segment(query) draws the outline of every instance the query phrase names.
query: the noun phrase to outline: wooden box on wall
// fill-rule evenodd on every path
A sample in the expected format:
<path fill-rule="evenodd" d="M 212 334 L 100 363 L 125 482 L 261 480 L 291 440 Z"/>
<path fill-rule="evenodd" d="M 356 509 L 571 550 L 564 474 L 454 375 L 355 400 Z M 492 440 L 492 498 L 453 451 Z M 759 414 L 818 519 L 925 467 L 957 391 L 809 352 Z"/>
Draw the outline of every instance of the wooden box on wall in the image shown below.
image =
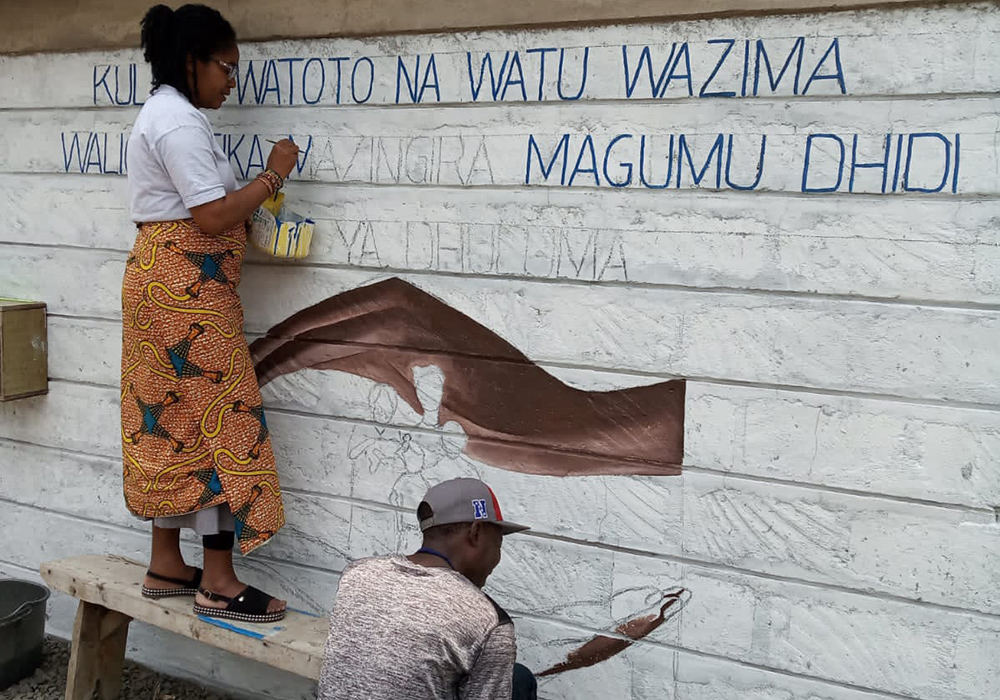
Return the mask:
<path fill-rule="evenodd" d="M 0 401 L 47 393 L 47 341 L 46 308 L 45 303 L 0 299 Z"/>

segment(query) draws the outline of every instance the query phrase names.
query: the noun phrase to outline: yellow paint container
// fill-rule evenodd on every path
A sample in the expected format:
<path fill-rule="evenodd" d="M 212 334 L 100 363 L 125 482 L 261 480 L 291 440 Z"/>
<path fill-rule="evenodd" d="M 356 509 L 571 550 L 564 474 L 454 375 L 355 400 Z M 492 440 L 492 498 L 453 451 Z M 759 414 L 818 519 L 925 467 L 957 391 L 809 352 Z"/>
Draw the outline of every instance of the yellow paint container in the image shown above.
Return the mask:
<path fill-rule="evenodd" d="M 249 236 L 251 241 L 256 248 L 274 257 L 297 259 L 304 258 L 308 255 L 315 226 L 313 220 L 298 215 L 283 206 L 284 194 L 278 193 L 266 202 L 253 214 Z"/>

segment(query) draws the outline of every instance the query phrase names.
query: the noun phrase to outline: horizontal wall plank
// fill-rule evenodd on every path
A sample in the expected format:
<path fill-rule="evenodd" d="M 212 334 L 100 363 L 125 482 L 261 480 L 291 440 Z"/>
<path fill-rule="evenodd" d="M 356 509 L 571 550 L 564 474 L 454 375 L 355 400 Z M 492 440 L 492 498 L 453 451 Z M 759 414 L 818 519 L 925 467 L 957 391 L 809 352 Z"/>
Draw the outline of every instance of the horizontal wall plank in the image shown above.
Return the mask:
<path fill-rule="evenodd" d="M 753 388 L 690 383 L 687 392 L 686 462 L 699 466 L 755 476 L 822 484 L 839 488 L 991 508 L 1000 502 L 1000 473 L 995 467 L 1000 448 L 1000 412 L 933 406 L 795 392 L 770 391 Z"/>
<path fill-rule="evenodd" d="M 38 247 L 4 246 L 0 262 L 0 279 L 4 280 L 4 293 L 12 298 L 29 299 L 46 302 L 48 313 L 121 318 L 121 284 L 128 252 Z"/>
<path fill-rule="evenodd" d="M 791 198 L 760 194 L 751 208 L 745 198 L 698 192 L 663 198 L 647 192 L 497 191 L 484 198 L 483 193 L 465 190 L 353 187 L 325 188 L 295 184 L 288 186 L 288 199 L 318 222 L 307 264 L 344 266 L 375 271 L 392 270 L 500 277 L 795 292 L 992 304 L 1000 303 L 1000 242 L 994 222 L 996 206 L 994 200 L 926 200 L 917 212 L 906 198 L 853 199 L 847 207 L 843 197 Z M 7 203 L 10 225 L 0 230 L 0 241 L 128 250 L 134 241 L 134 228 L 126 212 L 127 194 L 123 179 L 46 175 L 24 176 L 0 175 L 0 198 Z M 23 202 L 45 200 L 46 207 L 24 207 Z M 254 250 L 251 260 L 268 260 Z"/>
<path fill-rule="evenodd" d="M 266 139 L 293 135 L 302 147 L 296 178 L 328 183 L 367 183 L 387 185 L 508 186 L 657 189 L 662 196 L 681 189 L 744 190 L 806 193 L 817 197 L 829 192 L 988 195 L 999 193 L 998 146 L 993 138 L 1000 126 L 997 98 L 978 97 L 961 99 L 873 100 L 719 101 L 706 104 L 684 101 L 671 106 L 670 120 L 665 122 L 661 105 L 653 103 L 580 104 L 569 110 L 557 104 L 395 109 L 339 108 L 317 107 L 299 114 L 275 107 L 219 113 L 213 123 L 240 178 L 264 169 Z M 105 110 L 0 112 L 0 171 L 22 173 L 123 173 L 125 145 L 136 111 L 118 108 Z M 880 162 L 879 168 L 855 167 L 870 162 Z"/>
<path fill-rule="evenodd" d="M 102 521 L 124 527 L 149 528 L 143 521 L 129 514 L 124 506 L 120 460 L 28 444 L 0 441 L 0 492 L 6 500 L 44 510 L 49 509 L 75 516 L 93 518 L 99 513 Z"/>
<path fill-rule="evenodd" d="M 689 382 L 686 403 L 685 464 L 716 470 L 924 500 L 990 508 L 1000 502 L 1000 477 L 993 467 L 1000 444 L 1000 413 L 990 410 L 900 403 L 883 400 Z M 318 415 L 381 423 L 404 428 L 429 424 L 392 391 L 377 391 L 375 382 L 347 373 L 307 370 L 273 380 L 263 391 L 268 406 Z M 94 415 L 118 424 L 117 390 L 103 389 L 92 395 L 86 388 L 58 382 L 50 388 L 51 396 L 0 405 L 16 438 L 18 429 L 35 441 L 48 436 L 49 443 L 116 456 L 119 449 L 118 434 L 88 420 Z M 92 382 L 117 388 L 119 375 L 120 335 L 117 323 L 50 318 L 50 375 L 57 379 Z M 647 377 L 546 367 L 565 382 L 584 390 L 604 390 L 651 383 Z M 79 411 L 82 419 L 68 420 Z"/>
<path fill-rule="evenodd" d="M 1000 447 L 1000 412 L 735 386 L 688 382 L 686 406 L 685 464 L 719 471 L 941 503 L 991 508 L 1000 501 L 1000 478 L 993 466 Z M 54 382 L 47 396 L 0 405 L 2 436 L 118 458 L 120 448 L 118 433 L 106 427 L 118 424 L 118 348 L 117 324 L 52 317 L 49 331 L 55 348 L 50 358 L 50 374 L 55 379 L 97 382 L 109 388 Z M 421 417 L 392 391 L 380 391 L 376 382 L 346 373 L 308 370 L 276 379 L 262 390 L 268 407 L 295 412 L 288 435 L 308 429 L 323 437 L 324 424 L 301 414 L 368 422 L 401 429 L 433 427 L 434 413 Z M 549 367 L 545 368 L 572 386 L 597 391 L 650 383 L 646 377 Z M 323 440 L 299 443 L 299 450 L 327 443 Z M 281 463 L 294 470 L 292 456 Z M 414 440 L 437 442 L 415 434 Z M 102 370 L 92 371 L 99 357 Z M 76 352 L 61 352 L 58 348 L 74 348 Z M 286 420 L 280 413 L 273 420 Z"/>
<path fill-rule="evenodd" d="M 782 674 L 776 674 L 760 669 L 698 657 L 680 652 L 676 680 L 676 690 L 671 700 L 724 700 L 728 698 L 751 698 L 755 700 L 782 700 L 786 698 L 807 698 L 811 700 L 887 700 L 888 696 L 841 686 L 818 683 L 814 680 Z"/>
<path fill-rule="evenodd" d="M 411 277 L 415 285 L 498 333 L 535 362 L 712 378 L 898 395 L 907 397 L 995 403 L 998 396 L 990 381 L 1000 372 L 1000 359 L 993 350 L 1000 341 L 1000 321 L 995 312 L 780 298 L 762 298 L 738 294 L 711 294 L 668 290 L 603 288 L 482 280 L 471 283 L 457 278 Z M 261 332 L 311 303 L 319 302 L 355 281 L 354 287 L 375 280 L 369 275 L 332 270 L 249 267 L 243 294 L 251 330 Z"/>
<path fill-rule="evenodd" d="M 919 506 L 873 501 L 868 498 L 835 494 L 820 494 L 798 487 L 748 483 L 736 478 L 693 474 L 684 476 L 683 551 L 686 556 L 742 569 L 883 593 L 1000 614 L 1000 597 L 986 591 L 1000 561 L 1000 529 L 992 513 L 960 514 Z M 908 533 L 913 539 L 900 542 L 900 533 Z"/>
<path fill-rule="evenodd" d="M 886 601 L 860 601 L 840 593 L 805 591 L 783 583 L 769 582 L 747 586 L 745 578 L 721 574 L 690 577 L 684 582 L 700 596 L 685 612 L 685 631 L 692 630 L 684 646 L 695 647 L 694 635 L 719 637 L 720 622 L 726 625 L 728 639 L 715 644 L 749 643 L 749 648 L 738 657 L 748 662 L 837 681 L 857 687 L 879 689 L 919 698 L 987 698 L 997 667 L 995 649 L 1000 640 L 994 623 L 957 614 L 951 616 Z M 731 609 L 748 605 L 754 609 L 754 619 L 737 618 Z M 968 649 L 978 644 L 978 657 L 969 656 Z"/>
<path fill-rule="evenodd" d="M 836 38 L 848 95 L 909 95 L 917 85 L 923 94 L 993 92 L 989 69 L 1000 57 L 997 26 L 991 19 L 992 6 L 977 5 L 886 9 L 827 15 L 820 22 L 813 16 L 721 18 L 664 24 L 624 24 L 601 27 L 404 36 L 366 40 L 342 38 L 241 44 L 241 73 L 231 102 L 241 105 L 272 104 L 295 106 L 350 104 L 365 97 L 371 84 L 367 105 L 410 103 L 419 98 L 423 104 L 505 101 L 554 101 L 571 99 L 580 91 L 579 100 L 640 98 L 674 99 L 688 97 L 688 80 L 675 78 L 658 95 L 644 78 L 629 92 L 643 48 L 649 47 L 657 78 L 665 61 L 675 59 L 681 43 L 687 41 L 694 96 L 734 93 L 735 97 L 803 94 L 841 94 L 837 81 L 808 79 Z M 5 108 L 112 106 L 143 101 L 150 86 L 150 72 L 138 50 L 127 50 L 0 57 L 0 72 L 14 76 L 5 93 Z M 778 78 L 780 69 L 801 35 L 803 61 Z M 623 44 L 630 61 L 627 73 L 623 59 Z M 830 56 L 830 64 L 818 73 L 834 73 Z M 361 73 L 353 67 L 361 60 Z"/>
<path fill-rule="evenodd" d="M 993 378 L 1000 373 L 1000 357 L 992 350 L 1000 344 L 1000 319 L 993 311 L 744 295 L 641 288 L 589 287 L 533 282 L 409 275 L 399 276 L 484 325 L 540 364 L 573 364 L 592 368 L 797 386 L 807 388 L 886 394 L 910 398 L 996 404 L 999 396 Z M 120 314 L 120 285 L 125 253 L 7 246 L 0 262 L 0 277 L 14 280 L 9 295 L 46 301 L 51 313 L 114 318 Z M 248 265 L 241 288 L 249 332 L 262 332 L 312 304 L 386 277 L 364 272 L 314 268 Z M 100 361 L 113 368 L 117 362 L 113 345 Z M 406 328 L 399 328 L 400 342 L 405 345 Z M 96 368 L 88 359 L 86 372 L 93 374 Z"/>
<path fill-rule="evenodd" d="M 510 520 L 530 523 L 537 532 L 619 546 L 656 555 L 672 555 L 713 565 L 918 600 L 1000 615 L 1000 598 L 990 585 L 1000 554 L 1000 533 L 992 512 L 979 514 L 750 481 L 693 472 L 680 477 L 613 477 L 556 479 L 489 469 L 462 457 L 441 458 L 448 448 L 402 431 L 315 421 L 303 431 L 302 418 L 273 415 L 276 454 L 282 470 L 288 524 L 278 537 L 284 557 L 307 566 L 314 561 L 339 571 L 353 558 L 400 548 L 414 536 L 414 509 L 429 485 L 460 476 L 486 479 L 498 492 Z M 122 513 L 109 522 L 136 527 L 120 502 L 120 466 L 116 459 L 78 459 L 43 448 L 0 443 L 0 456 L 9 456 L 11 464 L 45 464 L 17 470 L 0 477 L 0 486 L 16 500 L 40 508 L 71 494 L 77 483 L 97 484 L 101 503 L 70 506 L 74 515 L 85 516 L 95 509 Z M 913 546 L 899 546 L 898 532 L 909 532 Z M 32 485 L 43 477 L 47 486 L 41 490 Z M 405 507 L 403 513 L 377 504 Z"/>
<path fill-rule="evenodd" d="M 53 381 L 48 394 L 14 401 L 0 403 L 0 438 L 25 442 L 117 460 L 121 458 L 120 413 L 119 393 L 117 388 L 92 386 Z"/>

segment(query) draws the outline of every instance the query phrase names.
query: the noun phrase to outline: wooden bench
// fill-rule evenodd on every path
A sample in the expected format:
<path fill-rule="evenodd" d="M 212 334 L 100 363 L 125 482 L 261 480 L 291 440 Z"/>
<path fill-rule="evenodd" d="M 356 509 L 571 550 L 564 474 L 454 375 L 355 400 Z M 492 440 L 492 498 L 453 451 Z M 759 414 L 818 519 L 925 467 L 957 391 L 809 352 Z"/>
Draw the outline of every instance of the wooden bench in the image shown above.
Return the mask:
<path fill-rule="evenodd" d="M 277 623 L 262 625 L 232 622 L 198 616 L 192 611 L 193 600 L 190 596 L 153 600 L 142 597 L 140 590 L 147 565 L 114 556 L 90 555 L 48 562 L 41 566 L 40 573 L 50 588 L 80 599 L 75 621 L 67 679 L 66 700 L 90 700 L 95 690 L 102 700 L 117 700 L 122 688 L 122 671 L 129 625 L 132 620 L 138 620 L 289 672 L 312 679 L 318 679 L 329 624 L 327 619 L 289 610 L 285 619 Z"/>

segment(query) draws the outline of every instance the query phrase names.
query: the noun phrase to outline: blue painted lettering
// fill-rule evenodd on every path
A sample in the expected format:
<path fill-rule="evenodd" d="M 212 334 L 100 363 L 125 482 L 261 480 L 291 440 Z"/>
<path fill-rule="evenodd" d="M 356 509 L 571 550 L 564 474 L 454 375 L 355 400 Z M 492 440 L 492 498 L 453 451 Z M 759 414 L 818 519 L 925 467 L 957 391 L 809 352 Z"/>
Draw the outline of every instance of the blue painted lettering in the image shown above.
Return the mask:
<path fill-rule="evenodd" d="M 569 134 L 563 134 L 555 147 L 547 167 L 543 162 L 539 146 L 535 139 L 534 135 L 529 135 L 526 160 L 525 184 L 531 184 L 532 158 L 533 152 L 543 177 L 547 182 L 556 164 L 560 159 L 562 163 L 560 179 L 560 183 L 565 185 L 569 143 Z"/>

